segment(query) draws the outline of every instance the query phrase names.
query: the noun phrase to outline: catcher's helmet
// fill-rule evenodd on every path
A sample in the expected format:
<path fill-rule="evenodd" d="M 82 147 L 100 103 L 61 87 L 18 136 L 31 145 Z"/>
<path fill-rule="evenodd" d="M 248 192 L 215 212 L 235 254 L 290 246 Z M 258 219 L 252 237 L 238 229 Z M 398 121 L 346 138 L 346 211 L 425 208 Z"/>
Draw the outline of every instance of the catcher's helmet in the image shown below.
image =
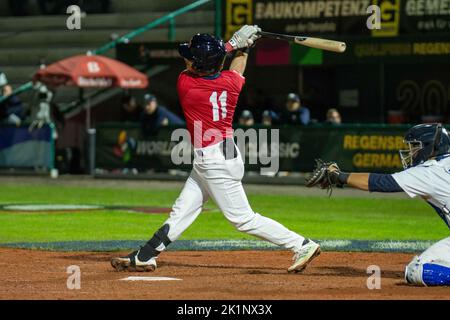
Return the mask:
<path fill-rule="evenodd" d="M 210 74 L 218 72 L 223 64 L 226 54 L 225 46 L 222 40 L 218 39 L 211 35 L 207 34 L 195 34 L 189 43 L 183 43 L 179 45 L 179 52 L 181 56 L 188 60 L 193 62 L 192 67 L 195 71 L 206 74 Z"/>
<path fill-rule="evenodd" d="M 442 124 L 438 123 L 432 124 L 419 124 L 409 129 L 405 134 L 404 141 L 408 148 L 407 150 L 400 150 L 400 155 L 404 169 L 423 163 L 431 158 L 445 155 L 450 153 L 450 138 L 446 129 L 442 127 Z"/>

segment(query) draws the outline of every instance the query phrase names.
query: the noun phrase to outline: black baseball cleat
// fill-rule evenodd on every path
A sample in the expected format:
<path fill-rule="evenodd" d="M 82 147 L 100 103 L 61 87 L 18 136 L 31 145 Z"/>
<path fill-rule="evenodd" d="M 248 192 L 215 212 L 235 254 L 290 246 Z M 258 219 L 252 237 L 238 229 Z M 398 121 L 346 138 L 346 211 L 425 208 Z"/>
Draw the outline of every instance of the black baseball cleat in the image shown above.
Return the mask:
<path fill-rule="evenodd" d="M 157 266 L 156 257 L 152 257 L 146 261 L 140 261 L 138 258 L 139 250 L 137 250 L 124 257 L 117 257 L 111 259 L 111 266 L 118 271 L 142 272 L 151 272 L 156 270 Z"/>

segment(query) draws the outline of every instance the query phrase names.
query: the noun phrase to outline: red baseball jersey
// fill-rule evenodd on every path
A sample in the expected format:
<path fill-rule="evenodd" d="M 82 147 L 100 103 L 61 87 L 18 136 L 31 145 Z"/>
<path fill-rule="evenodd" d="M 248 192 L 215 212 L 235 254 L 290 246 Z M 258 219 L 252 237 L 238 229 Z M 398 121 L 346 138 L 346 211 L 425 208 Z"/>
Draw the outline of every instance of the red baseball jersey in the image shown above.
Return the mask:
<path fill-rule="evenodd" d="M 181 73 L 178 79 L 177 88 L 178 94 L 183 111 L 194 148 L 200 148 L 217 143 L 228 137 L 232 137 L 233 133 L 232 124 L 234 113 L 240 92 L 245 82 L 245 78 L 236 71 L 229 70 L 221 72 L 217 75 L 206 77 L 196 77 L 185 71 Z"/>

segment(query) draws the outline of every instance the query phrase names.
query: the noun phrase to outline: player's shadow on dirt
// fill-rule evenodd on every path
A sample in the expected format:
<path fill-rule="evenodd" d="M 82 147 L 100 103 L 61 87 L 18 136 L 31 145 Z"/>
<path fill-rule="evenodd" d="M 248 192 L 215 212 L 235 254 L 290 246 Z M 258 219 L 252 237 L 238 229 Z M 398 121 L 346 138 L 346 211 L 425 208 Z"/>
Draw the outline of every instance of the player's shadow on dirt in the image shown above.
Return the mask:
<path fill-rule="evenodd" d="M 277 271 L 280 271 L 280 268 L 264 266 L 247 266 L 235 265 L 201 264 L 192 263 L 192 264 L 187 263 L 167 262 L 160 262 L 160 267 L 175 267 L 198 268 L 217 269 L 242 270 L 246 273 L 253 274 L 271 274 Z"/>
<path fill-rule="evenodd" d="M 214 269 L 239 270 L 240 273 L 251 274 L 272 274 L 285 272 L 284 268 L 265 266 L 261 265 L 257 266 L 228 265 L 214 264 L 183 263 L 166 261 L 162 261 L 158 264 L 160 268 L 171 267 L 199 268 Z M 318 266 L 310 265 L 303 273 L 309 276 L 318 276 L 322 277 L 327 276 L 362 277 L 366 277 L 370 276 L 365 269 L 360 269 L 348 266 Z M 99 262 L 109 262 L 112 256 L 111 254 L 97 253 L 95 254 L 81 254 L 62 256 L 58 256 L 57 258 L 72 260 Z M 384 278 L 399 279 L 403 279 L 403 273 L 398 271 L 382 270 L 380 275 Z"/>
<path fill-rule="evenodd" d="M 243 273 L 254 274 L 271 274 L 276 271 L 280 271 L 280 268 L 259 266 L 249 266 L 227 265 L 219 265 L 201 264 L 191 263 L 193 264 L 186 263 L 182 263 L 166 261 L 161 261 L 157 263 L 159 268 L 174 267 L 197 268 L 219 269 L 240 270 L 247 270 Z M 115 255 L 109 254 L 105 254 L 101 253 L 97 254 L 78 254 L 63 256 L 57 256 L 58 259 L 62 259 L 80 261 L 84 261 L 105 263 L 109 263 L 110 259 Z"/>
<path fill-rule="evenodd" d="M 367 273 L 367 269 L 360 269 L 348 266 L 330 266 L 326 267 L 319 267 L 311 268 L 307 275 L 314 276 L 335 276 L 356 277 L 367 277 L 371 275 L 371 273 Z M 381 270 L 381 278 L 390 278 L 395 279 L 402 278 L 403 276 L 402 272 L 386 270 Z"/>
<path fill-rule="evenodd" d="M 98 253 L 100 254 L 93 253 L 91 254 L 78 254 L 63 256 L 57 256 L 54 258 L 71 260 L 82 261 L 88 261 L 101 262 L 110 261 L 111 258 L 115 256 L 114 253 L 110 254 Z"/>
<path fill-rule="evenodd" d="M 220 269 L 239 270 L 243 273 L 250 274 L 271 274 L 285 272 L 285 270 L 279 267 L 259 266 L 250 266 L 228 265 L 219 265 L 193 264 L 170 262 L 161 262 L 160 267 L 180 267 L 197 268 Z M 366 277 L 370 276 L 365 269 L 360 269 L 347 266 L 319 267 L 310 266 L 303 272 L 309 276 L 318 276 L 322 277 L 327 276 L 335 276 L 358 277 Z M 381 272 L 381 276 L 384 278 L 398 279 L 404 277 L 401 272 L 386 270 Z"/>

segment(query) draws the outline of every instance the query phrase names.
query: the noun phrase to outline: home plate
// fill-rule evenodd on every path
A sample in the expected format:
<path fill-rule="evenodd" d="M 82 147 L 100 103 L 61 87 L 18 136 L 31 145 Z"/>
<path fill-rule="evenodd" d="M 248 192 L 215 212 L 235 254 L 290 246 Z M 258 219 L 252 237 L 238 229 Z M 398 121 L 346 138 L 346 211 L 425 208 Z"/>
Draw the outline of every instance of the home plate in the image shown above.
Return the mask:
<path fill-rule="evenodd" d="M 124 278 L 119 280 L 126 281 L 175 281 L 182 280 L 182 279 L 166 277 L 148 277 L 142 276 L 144 277 L 133 276 L 129 276 L 131 277 Z"/>

